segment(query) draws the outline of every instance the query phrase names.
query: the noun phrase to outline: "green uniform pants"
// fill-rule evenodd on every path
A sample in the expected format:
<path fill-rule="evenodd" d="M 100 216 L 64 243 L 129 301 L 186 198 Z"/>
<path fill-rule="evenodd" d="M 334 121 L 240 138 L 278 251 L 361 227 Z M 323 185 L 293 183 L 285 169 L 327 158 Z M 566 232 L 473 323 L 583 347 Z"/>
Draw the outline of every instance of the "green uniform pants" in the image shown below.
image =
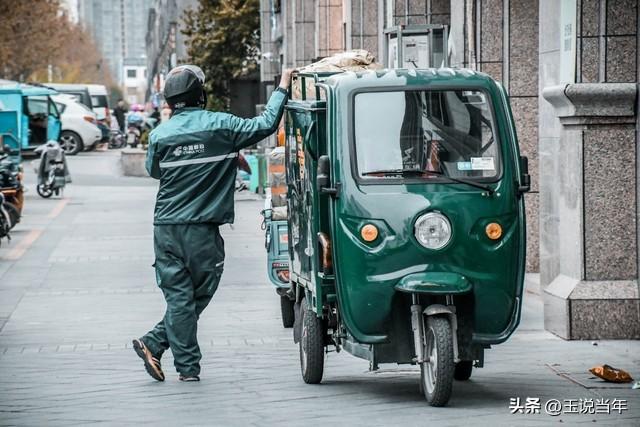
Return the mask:
<path fill-rule="evenodd" d="M 222 274 L 224 261 L 224 242 L 219 232 L 218 226 L 213 224 L 191 224 L 187 225 L 155 225 L 154 230 L 155 270 L 157 283 L 164 295 L 167 305 L 165 316 L 154 328 L 141 339 L 156 357 L 160 357 L 166 349 L 171 348 L 176 369 L 181 375 L 190 376 L 199 375 L 201 354 L 197 340 L 197 321 L 201 313 L 211 300 L 218 286 Z"/>

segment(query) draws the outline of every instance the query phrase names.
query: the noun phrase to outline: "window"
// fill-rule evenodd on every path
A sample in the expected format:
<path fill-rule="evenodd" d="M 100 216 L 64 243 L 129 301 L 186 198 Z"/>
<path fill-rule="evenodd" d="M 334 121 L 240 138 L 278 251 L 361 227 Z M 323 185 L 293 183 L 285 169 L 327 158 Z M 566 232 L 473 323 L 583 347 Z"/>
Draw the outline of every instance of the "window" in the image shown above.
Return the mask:
<path fill-rule="evenodd" d="M 356 163 L 358 176 L 366 180 L 399 179 L 405 178 L 427 180 L 442 179 L 448 176 L 474 179 L 497 178 L 500 168 L 500 149 L 495 137 L 495 129 L 490 106 L 484 93 L 476 90 L 423 90 L 417 91 L 373 92 L 360 93 L 355 96 L 354 115 Z"/>
<path fill-rule="evenodd" d="M 48 113 L 48 100 L 46 96 L 30 96 L 27 98 L 28 114 L 32 116 L 37 115 L 41 115 L 46 116 Z"/>
<path fill-rule="evenodd" d="M 48 98 L 48 105 L 49 115 L 54 117 L 59 118 L 61 113 L 57 107 L 57 103 L 56 103 L 50 98 Z"/>
<path fill-rule="evenodd" d="M 127 77 L 130 78 L 136 78 L 137 76 L 137 70 L 135 69 L 128 69 L 127 72 Z"/>
<path fill-rule="evenodd" d="M 95 108 L 108 108 L 108 105 L 107 96 L 103 95 L 92 95 L 91 97 L 92 103 L 92 107 Z"/>

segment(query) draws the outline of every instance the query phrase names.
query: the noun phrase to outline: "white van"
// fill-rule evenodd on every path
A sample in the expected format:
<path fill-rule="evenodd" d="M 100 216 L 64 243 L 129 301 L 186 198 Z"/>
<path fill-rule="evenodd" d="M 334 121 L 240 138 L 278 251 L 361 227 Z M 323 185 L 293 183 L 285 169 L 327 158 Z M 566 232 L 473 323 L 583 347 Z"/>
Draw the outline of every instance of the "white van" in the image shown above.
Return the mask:
<path fill-rule="evenodd" d="M 106 88 L 104 85 L 92 84 L 86 84 L 91 98 L 92 108 L 95 113 L 96 113 L 98 121 L 105 121 L 110 122 L 110 111 L 108 101 L 108 93 Z"/>

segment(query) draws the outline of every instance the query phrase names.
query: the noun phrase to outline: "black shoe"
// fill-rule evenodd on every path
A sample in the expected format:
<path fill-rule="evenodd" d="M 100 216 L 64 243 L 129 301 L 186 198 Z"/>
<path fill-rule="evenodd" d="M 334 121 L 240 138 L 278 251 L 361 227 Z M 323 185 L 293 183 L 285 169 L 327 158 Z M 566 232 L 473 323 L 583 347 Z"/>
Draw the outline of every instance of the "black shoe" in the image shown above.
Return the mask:
<path fill-rule="evenodd" d="M 154 357 L 150 351 L 145 345 L 141 339 L 134 339 L 132 342 L 134 350 L 139 357 L 144 361 L 144 365 L 147 372 L 151 377 L 158 381 L 165 381 L 165 376 L 161 368 L 161 364 L 158 358 Z"/>
<path fill-rule="evenodd" d="M 200 380 L 199 376 L 195 375 L 191 376 L 184 375 L 180 375 L 179 377 L 179 381 L 186 382 L 199 382 Z"/>

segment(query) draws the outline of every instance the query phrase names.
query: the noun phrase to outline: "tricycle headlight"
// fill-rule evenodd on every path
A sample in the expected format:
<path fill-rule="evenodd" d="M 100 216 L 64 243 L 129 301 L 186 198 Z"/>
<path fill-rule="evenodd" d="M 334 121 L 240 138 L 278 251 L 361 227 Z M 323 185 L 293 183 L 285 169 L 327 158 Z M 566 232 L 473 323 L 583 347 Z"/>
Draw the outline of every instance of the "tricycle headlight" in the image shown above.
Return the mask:
<path fill-rule="evenodd" d="M 440 249 L 447 245 L 451 237 L 451 224 L 445 216 L 436 212 L 430 212 L 418 218 L 415 224 L 415 236 L 420 244 L 429 249 Z"/>

